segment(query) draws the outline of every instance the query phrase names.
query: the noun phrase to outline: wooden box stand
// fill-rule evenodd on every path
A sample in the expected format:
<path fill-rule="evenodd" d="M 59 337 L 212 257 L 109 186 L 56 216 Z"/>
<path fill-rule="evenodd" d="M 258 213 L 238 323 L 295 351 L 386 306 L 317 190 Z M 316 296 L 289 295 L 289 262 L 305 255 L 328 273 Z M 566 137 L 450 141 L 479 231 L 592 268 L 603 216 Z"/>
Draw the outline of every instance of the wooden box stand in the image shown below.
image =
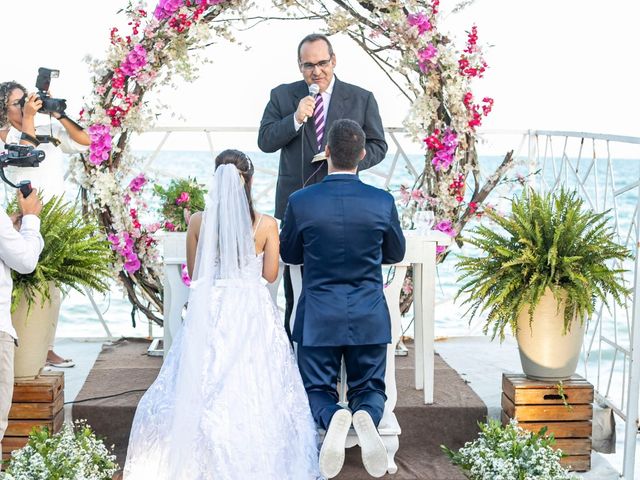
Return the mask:
<path fill-rule="evenodd" d="M 27 443 L 29 435 L 34 427 L 46 427 L 53 433 L 60 432 L 64 419 L 64 372 L 47 372 L 34 379 L 15 381 L 14 390 L 7 429 L 2 440 L 2 460 L 8 459 L 12 451 L 21 448 Z"/>
<path fill-rule="evenodd" d="M 532 380 L 521 374 L 502 374 L 502 422 L 506 424 L 511 418 L 515 418 L 521 427 L 537 433 L 545 425 L 548 433 L 553 434 L 556 440 L 555 448 L 561 449 L 567 456 L 561 459 L 561 464 L 572 471 L 586 471 L 590 470 L 592 419 L 593 386 L 577 374 L 562 383 L 564 396 L 564 401 L 555 383 Z"/>

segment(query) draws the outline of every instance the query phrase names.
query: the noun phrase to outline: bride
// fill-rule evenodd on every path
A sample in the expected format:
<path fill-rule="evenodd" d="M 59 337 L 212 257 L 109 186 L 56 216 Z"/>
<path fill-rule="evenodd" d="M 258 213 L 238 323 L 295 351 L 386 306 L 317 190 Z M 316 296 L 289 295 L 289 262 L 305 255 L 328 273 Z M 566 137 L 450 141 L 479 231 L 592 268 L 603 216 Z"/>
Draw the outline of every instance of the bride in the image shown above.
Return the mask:
<path fill-rule="evenodd" d="M 254 213 L 250 192 L 254 169 L 249 157 L 236 150 L 225 150 L 216 159 L 216 168 L 204 214 L 192 217 L 187 235 L 188 268 L 193 277 L 186 319 L 167 356 L 157 379 L 141 399 L 132 425 L 124 474 L 124 480 L 170 479 L 175 480 L 314 480 L 319 477 L 316 431 L 295 359 L 277 310 L 263 281 L 274 281 L 278 272 L 279 245 L 277 225 L 273 217 Z"/>

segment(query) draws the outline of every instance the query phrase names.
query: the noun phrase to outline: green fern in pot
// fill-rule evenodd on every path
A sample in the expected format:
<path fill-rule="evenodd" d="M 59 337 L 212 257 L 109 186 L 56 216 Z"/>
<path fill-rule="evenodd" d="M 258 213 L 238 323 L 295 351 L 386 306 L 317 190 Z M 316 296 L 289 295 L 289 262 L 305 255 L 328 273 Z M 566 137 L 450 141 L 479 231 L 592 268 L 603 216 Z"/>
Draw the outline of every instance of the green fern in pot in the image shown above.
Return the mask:
<path fill-rule="evenodd" d="M 79 211 L 61 198 L 54 197 L 44 204 L 40 217 L 41 221 L 40 231 L 44 241 L 44 247 L 34 272 L 29 274 L 12 273 L 13 278 L 12 311 L 16 308 L 21 299 L 25 298 L 30 310 L 39 294 L 46 300 L 50 299 L 50 282 L 63 291 L 72 288 L 82 293 L 82 288 L 86 287 L 101 292 L 108 291 L 107 279 L 111 276 L 111 267 L 113 260 L 111 248 L 101 232 L 96 222 L 83 217 Z M 10 212 L 18 210 L 15 203 L 9 208 Z"/>
<path fill-rule="evenodd" d="M 510 215 L 502 216 L 493 210 L 486 213 L 496 225 L 481 225 L 473 231 L 474 236 L 464 240 L 480 249 L 484 255 L 478 257 L 462 256 L 456 267 L 463 273 L 458 280 L 463 283 L 457 294 L 466 296 L 465 304 L 470 304 L 471 319 L 480 312 L 487 312 L 484 334 L 491 332 L 492 338 L 504 339 L 507 326 L 516 334 L 519 314 L 525 309 L 531 324 L 535 309 L 546 292 L 550 291 L 556 300 L 565 302 L 563 328 L 558 330 L 558 335 L 568 332 L 576 319 L 581 323 L 593 314 L 596 302 L 600 301 L 607 305 L 609 297 L 621 306 L 629 292 L 623 281 L 624 269 L 615 267 L 631 257 L 629 250 L 614 241 L 615 235 L 607 217 L 608 212 L 596 213 L 584 207 L 584 202 L 574 193 L 563 189 L 556 193 L 540 194 L 528 188 L 512 202 Z"/>

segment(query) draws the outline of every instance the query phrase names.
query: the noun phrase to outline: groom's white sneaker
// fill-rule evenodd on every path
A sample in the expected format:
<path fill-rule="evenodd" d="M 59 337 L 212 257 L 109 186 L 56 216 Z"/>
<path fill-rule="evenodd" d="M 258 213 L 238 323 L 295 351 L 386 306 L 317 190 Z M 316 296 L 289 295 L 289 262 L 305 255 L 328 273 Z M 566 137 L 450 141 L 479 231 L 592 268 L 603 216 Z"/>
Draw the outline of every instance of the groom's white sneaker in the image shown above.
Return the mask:
<path fill-rule="evenodd" d="M 351 412 L 345 409 L 339 409 L 332 417 L 324 438 L 320 452 L 319 459 L 320 470 L 323 476 L 327 478 L 333 478 L 339 473 L 343 466 L 345 457 L 345 446 L 348 433 L 351 426 L 352 418 Z"/>
<path fill-rule="evenodd" d="M 353 425 L 358 437 L 359 443 L 361 450 L 363 463 L 366 470 L 372 477 L 380 478 L 387 472 L 388 465 L 387 452 L 383 442 L 369 413 L 363 410 L 359 410 L 353 414 Z"/>

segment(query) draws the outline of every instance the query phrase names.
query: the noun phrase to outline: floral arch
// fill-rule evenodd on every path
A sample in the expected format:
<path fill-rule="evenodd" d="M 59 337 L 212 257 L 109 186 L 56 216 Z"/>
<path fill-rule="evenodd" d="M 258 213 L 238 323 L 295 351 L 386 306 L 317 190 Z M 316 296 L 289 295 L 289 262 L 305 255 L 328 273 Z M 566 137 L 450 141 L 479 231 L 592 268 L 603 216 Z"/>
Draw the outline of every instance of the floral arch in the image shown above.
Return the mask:
<path fill-rule="evenodd" d="M 114 250 L 114 270 L 132 305 L 158 324 L 162 324 L 163 297 L 160 262 L 155 234 L 160 225 L 142 225 L 137 213 L 144 205 L 140 195 L 147 181 L 143 175 L 136 175 L 137 163 L 128 146 L 131 135 L 152 127 L 152 113 L 144 101 L 145 95 L 156 86 L 170 82 L 173 75 L 180 75 L 188 80 L 194 77 L 193 66 L 198 50 L 219 38 L 232 38 L 231 30 L 236 23 L 250 18 L 250 2 L 246 0 L 160 0 L 152 13 L 137 4 L 130 3 L 122 13 L 128 17 L 129 32 L 111 30 L 109 47 L 105 60 L 91 62 L 93 89 L 81 112 L 81 121 L 87 126 L 92 141 L 88 157 L 76 157 L 72 164 L 73 177 L 81 187 L 84 206 L 97 217 Z M 434 210 L 438 229 L 456 238 L 469 220 L 482 213 L 482 203 L 510 166 L 513 158 L 508 154 L 498 169 L 481 185 L 476 151 L 477 129 L 492 109 L 493 99 L 485 97 L 477 101 L 471 89 L 472 80 L 483 75 L 486 68 L 475 25 L 467 32 L 466 44 L 457 50 L 453 41 L 439 30 L 439 0 L 384 1 L 380 0 L 274 0 L 274 5 L 283 11 L 289 20 L 325 19 L 327 34 L 346 34 L 358 44 L 412 104 L 404 124 L 414 141 L 423 143 L 425 154 L 424 168 L 416 184 L 400 191 L 400 201 L 405 223 L 410 224 L 416 211 L 426 209 Z"/>

